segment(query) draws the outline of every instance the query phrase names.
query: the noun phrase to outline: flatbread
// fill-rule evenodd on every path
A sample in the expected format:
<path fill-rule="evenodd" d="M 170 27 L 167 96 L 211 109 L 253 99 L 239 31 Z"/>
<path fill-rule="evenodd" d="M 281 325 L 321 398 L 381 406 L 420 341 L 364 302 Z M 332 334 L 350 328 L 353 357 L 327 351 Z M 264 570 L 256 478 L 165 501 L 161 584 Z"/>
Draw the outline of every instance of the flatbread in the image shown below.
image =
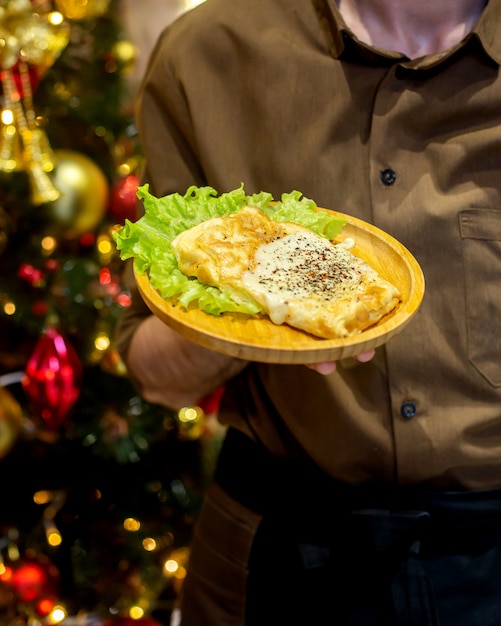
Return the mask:
<path fill-rule="evenodd" d="M 255 301 L 275 324 L 286 324 L 316 336 L 329 339 L 348 337 L 359 333 L 376 323 L 397 306 L 400 300 L 399 290 L 381 276 L 363 260 L 351 253 L 346 243 L 336 244 L 305 227 L 291 222 L 274 222 L 260 208 L 245 207 L 230 215 L 213 218 L 181 233 L 173 240 L 172 247 L 181 271 L 188 276 L 196 277 L 202 283 L 224 290 L 230 290 L 235 301 Z"/>

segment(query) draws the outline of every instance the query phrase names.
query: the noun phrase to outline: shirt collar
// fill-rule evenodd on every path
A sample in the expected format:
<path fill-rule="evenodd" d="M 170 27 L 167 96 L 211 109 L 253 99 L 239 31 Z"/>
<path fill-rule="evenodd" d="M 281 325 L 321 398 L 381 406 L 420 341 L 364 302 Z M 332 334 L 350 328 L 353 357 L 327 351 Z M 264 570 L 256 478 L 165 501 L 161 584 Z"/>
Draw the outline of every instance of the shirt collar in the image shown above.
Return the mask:
<path fill-rule="evenodd" d="M 499 65 L 501 65 L 501 0 L 489 0 L 489 1 L 472 32 L 479 40 L 485 52 Z"/>
<path fill-rule="evenodd" d="M 328 35 L 331 52 L 335 58 L 342 58 L 346 56 L 356 57 L 367 62 L 389 64 L 402 61 L 407 58 L 400 53 L 390 52 L 369 46 L 358 40 L 347 26 L 338 10 L 334 0 L 314 0 L 322 23 L 329 29 Z M 480 43 L 482 49 L 497 65 L 501 65 L 501 0 L 489 0 L 480 17 L 472 31 L 462 42 L 446 53 L 440 53 L 423 59 L 418 65 L 435 65 L 463 46 L 468 44 L 475 40 Z"/>

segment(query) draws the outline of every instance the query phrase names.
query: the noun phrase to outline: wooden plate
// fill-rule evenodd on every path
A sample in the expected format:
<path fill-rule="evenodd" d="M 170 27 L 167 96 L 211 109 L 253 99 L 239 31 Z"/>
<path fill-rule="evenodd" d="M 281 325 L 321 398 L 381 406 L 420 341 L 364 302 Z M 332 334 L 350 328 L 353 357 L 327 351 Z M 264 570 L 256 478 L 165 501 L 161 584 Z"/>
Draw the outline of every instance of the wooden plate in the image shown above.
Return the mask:
<path fill-rule="evenodd" d="M 136 274 L 136 280 L 140 291 L 151 311 L 167 324 L 185 337 L 203 346 L 230 356 L 253 361 L 286 364 L 302 364 L 337 360 L 353 356 L 382 345 L 402 330 L 417 312 L 423 299 L 425 286 L 423 273 L 417 261 L 406 248 L 390 235 L 368 223 L 348 215 L 333 212 L 346 220 L 346 224 L 336 241 L 341 241 L 348 237 L 355 239 L 355 246 L 350 250 L 366 261 L 384 277 L 400 289 L 403 298 L 397 308 L 373 326 L 357 335 L 342 339 L 326 339 L 318 338 L 285 325 L 275 325 L 267 317 L 228 313 L 217 316 L 210 315 L 193 306 L 186 310 L 173 299 L 164 299 L 151 285 L 147 275 Z"/>

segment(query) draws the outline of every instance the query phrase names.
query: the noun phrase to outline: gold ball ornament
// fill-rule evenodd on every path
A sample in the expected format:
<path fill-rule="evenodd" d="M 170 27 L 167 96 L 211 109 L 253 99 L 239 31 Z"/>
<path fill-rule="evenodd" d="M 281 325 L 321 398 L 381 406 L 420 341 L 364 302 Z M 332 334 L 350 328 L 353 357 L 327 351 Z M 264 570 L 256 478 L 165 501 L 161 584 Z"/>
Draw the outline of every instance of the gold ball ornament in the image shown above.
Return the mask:
<path fill-rule="evenodd" d="M 4 387 L 0 386 L 0 459 L 4 458 L 13 446 L 21 429 L 22 421 L 22 410 L 19 404 L 12 394 Z"/>
<path fill-rule="evenodd" d="M 52 178 L 55 187 L 60 193 L 60 197 L 55 201 L 45 205 L 46 215 L 49 219 L 50 225 L 50 230 L 60 234 L 67 239 L 74 239 L 94 230 L 101 222 L 106 212 L 109 198 L 109 186 L 106 176 L 97 164 L 91 159 L 83 154 L 69 150 L 54 150 L 54 170 Z"/>
<path fill-rule="evenodd" d="M 55 0 L 55 6 L 66 18 L 77 21 L 87 19 L 97 18 L 103 15 L 107 12 L 110 2 L 110 0 Z"/>

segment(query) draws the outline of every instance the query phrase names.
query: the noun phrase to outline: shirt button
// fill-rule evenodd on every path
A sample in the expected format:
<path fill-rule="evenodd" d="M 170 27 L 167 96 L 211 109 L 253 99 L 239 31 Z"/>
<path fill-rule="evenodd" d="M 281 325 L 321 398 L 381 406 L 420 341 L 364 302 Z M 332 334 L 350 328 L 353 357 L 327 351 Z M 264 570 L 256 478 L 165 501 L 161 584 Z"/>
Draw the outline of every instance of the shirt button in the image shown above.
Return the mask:
<path fill-rule="evenodd" d="M 416 406 L 413 402 L 409 401 L 407 401 L 402 403 L 400 410 L 402 417 L 406 419 L 410 419 L 416 415 Z"/>
<path fill-rule="evenodd" d="M 396 179 L 396 175 L 395 171 L 389 168 L 386 168 L 380 172 L 380 177 L 383 184 L 388 186 L 392 185 L 395 181 Z"/>

